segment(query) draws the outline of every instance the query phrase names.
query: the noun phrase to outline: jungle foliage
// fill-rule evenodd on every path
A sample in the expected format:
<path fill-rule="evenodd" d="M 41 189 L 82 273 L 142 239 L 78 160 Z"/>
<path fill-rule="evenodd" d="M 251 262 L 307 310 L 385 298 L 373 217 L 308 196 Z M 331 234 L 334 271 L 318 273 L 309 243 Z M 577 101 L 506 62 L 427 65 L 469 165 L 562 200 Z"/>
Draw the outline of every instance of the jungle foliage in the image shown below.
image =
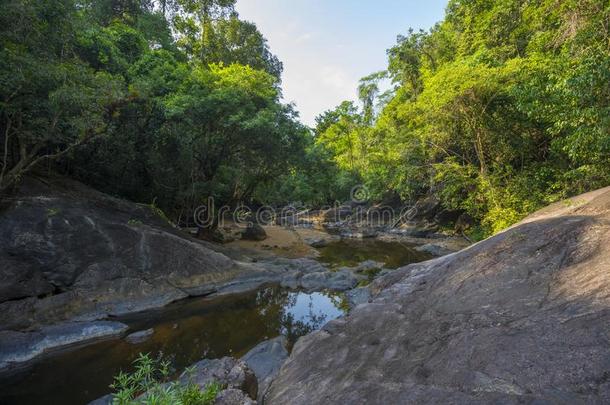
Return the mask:
<path fill-rule="evenodd" d="M 9 191 L 28 171 L 48 169 L 58 170 L 111 194 L 159 207 L 175 219 L 189 218 L 189 212 L 209 196 L 215 196 L 218 203 L 233 203 L 250 199 L 256 188 L 295 166 L 294 156 L 300 156 L 311 139 L 310 131 L 300 124 L 293 107 L 281 103 L 280 78 L 283 66 L 270 51 L 265 40 L 254 24 L 240 20 L 234 9 L 235 0 L 177 0 L 173 1 L 121 0 L 3 0 L 0 15 L 0 101 L 1 157 L 0 191 Z"/>
<path fill-rule="evenodd" d="M 360 86 L 361 105 L 345 103 L 319 117 L 315 144 L 329 152 L 340 169 L 360 177 L 378 199 L 389 190 L 397 191 L 406 201 L 431 193 L 438 195 L 446 208 L 465 211 L 480 223 L 483 234 L 494 233 L 517 221 L 534 210 L 553 201 L 610 184 L 610 2 L 599 0 L 450 0 L 445 19 L 428 31 L 408 31 L 388 52 L 388 70 L 363 79 Z M 379 94 L 383 77 L 392 83 L 390 93 Z"/>
<path fill-rule="evenodd" d="M 313 131 L 300 124 L 294 108 L 281 102 L 281 65 L 254 24 L 241 20 L 235 10 L 235 0 L 2 0 L 0 15 L 0 191 L 7 191 L 31 170 L 58 170 L 114 195 L 157 206 L 174 219 L 189 218 L 193 209 L 211 195 L 220 203 L 286 204 L 295 201 L 317 207 L 348 198 L 352 186 L 365 183 L 375 200 L 396 193 L 406 202 L 434 193 L 447 209 L 466 212 L 480 224 L 479 235 L 491 234 L 515 222 L 537 208 L 562 198 L 610 184 L 610 4 L 601 0 L 449 0 L 445 19 L 428 31 L 407 31 L 388 52 L 388 69 L 362 78 L 358 91 L 360 102 L 346 102 L 320 115 Z"/>

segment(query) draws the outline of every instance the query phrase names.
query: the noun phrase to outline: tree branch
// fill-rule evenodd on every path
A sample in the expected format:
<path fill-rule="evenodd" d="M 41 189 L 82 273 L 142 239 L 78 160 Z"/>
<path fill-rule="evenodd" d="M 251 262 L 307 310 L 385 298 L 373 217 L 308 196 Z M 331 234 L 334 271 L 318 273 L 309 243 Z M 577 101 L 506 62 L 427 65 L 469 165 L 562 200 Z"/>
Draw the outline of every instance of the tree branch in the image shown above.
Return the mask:
<path fill-rule="evenodd" d="M 7 117 L 7 124 L 5 132 L 4 147 L 4 153 L 2 165 L 2 170 L 0 173 L 0 185 L 2 185 L 5 173 L 8 166 L 8 151 L 10 131 L 11 126 L 12 122 L 10 118 Z"/>

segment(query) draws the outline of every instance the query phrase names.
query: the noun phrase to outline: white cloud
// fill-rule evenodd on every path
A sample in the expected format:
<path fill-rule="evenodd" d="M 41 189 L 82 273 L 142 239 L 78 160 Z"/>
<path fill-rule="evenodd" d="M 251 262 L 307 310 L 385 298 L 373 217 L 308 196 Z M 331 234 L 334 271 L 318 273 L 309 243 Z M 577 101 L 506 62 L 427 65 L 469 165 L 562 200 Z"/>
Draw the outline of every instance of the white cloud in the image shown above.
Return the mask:
<path fill-rule="evenodd" d="M 295 43 L 297 44 L 309 41 L 310 40 L 314 37 L 314 34 L 310 32 L 308 32 L 303 34 L 302 34 L 297 37 L 296 36 Z"/>
<path fill-rule="evenodd" d="M 379 0 L 383 7 L 375 2 L 354 2 L 348 0 L 238 0 L 237 7 L 241 17 L 254 23 L 267 39 L 272 52 L 285 64 L 282 79 L 283 94 L 286 102 L 295 102 L 303 123 L 313 125 L 317 115 L 336 106 L 345 100 L 356 100 L 357 86 L 360 78 L 385 68 L 387 63 L 386 49 L 395 43 L 396 35 L 410 26 L 430 26 L 442 17 L 442 10 L 447 0 L 430 0 L 424 3 L 419 0 Z"/>
<path fill-rule="evenodd" d="M 331 40 L 319 29 L 313 30 L 315 24 L 306 23 L 290 18 L 286 19 L 274 14 L 279 12 L 277 7 L 264 7 L 260 5 L 273 1 L 256 2 L 249 0 L 238 3 L 238 10 L 242 18 L 255 22 L 260 30 L 267 39 L 272 52 L 276 54 L 284 64 L 284 72 L 282 78 L 283 93 L 285 102 L 294 102 L 304 124 L 311 125 L 315 124 L 315 117 L 326 110 L 332 108 L 347 99 L 354 99 L 357 82 L 360 76 L 347 67 L 342 53 L 350 52 L 346 46 L 336 48 L 337 44 Z"/>

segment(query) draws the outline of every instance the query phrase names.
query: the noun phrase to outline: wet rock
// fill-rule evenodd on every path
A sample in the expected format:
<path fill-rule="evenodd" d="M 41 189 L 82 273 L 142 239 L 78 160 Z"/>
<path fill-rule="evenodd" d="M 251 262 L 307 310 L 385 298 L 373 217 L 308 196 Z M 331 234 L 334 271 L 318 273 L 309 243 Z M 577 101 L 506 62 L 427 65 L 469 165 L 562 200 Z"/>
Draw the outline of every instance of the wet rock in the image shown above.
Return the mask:
<path fill-rule="evenodd" d="M 374 228 L 369 228 L 365 227 L 365 228 L 360 227 L 352 230 L 346 230 L 342 232 L 342 236 L 348 238 L 365 239 L 374 238 L 378 236 L 379 234 L 378 230 Z"/>
<path fill-rule="evenodd" d="M 299 283 L 302 288 L 309 291 L 317 291 L 327 289 L 337 291 L 344 291 L 353 288 L 358 283 L 358 279 L 350 270 L 341 270 L 334 272 L 319 272 L 306 274 L 301 278 Z"/>
<path fill-rule="evenodd" d="M 217 382 L 223 386 L 230 389 L 236 389 L 245 392 L 251 399 L 257 399 L 258 387 L 257 379 L 254 373 L 243 360 L 239 360 L 229 357 L 225 357 L 220 359 L 205 359 L 193 365 L 193 370 L 192 374 L 183 373 L 179 380 L 182 383 L 190 382 L 198 385 L 201 389 L 205 389 L 210 383 Z"/>
<path fill-rule="evenodd" d="M 303 274 L 297 271 L 293 271 L 286 274 L 282 277 L 280 281 L 280 285 L 285 288 L 293 289 L 297 289 L 300 285 L 300 280 Z"/>
<path fill-rule="evenodd" d="M 0 326 L 0 330 L 16 330 L 35 329 L 44 325 L 78 319 L 88 320 L 161 306 L 189 295 L 183 288 L 220 284 L 234 279 L 240 272 L 235 262 L 225 255 L 217 252 L 206 242 L 195 240 L 175 229 L 148 207 L 117 199 L 91 189 L 77 182 L 65 179 L 50 179 L 45 182 L 30 178 L 25 180 L 16 196 L 0 215 Z"/>
<path fill-rule="evenodd" d="M 359 288 L 355 288 L 346 292 L 345 295 L 349 305 L 351 309 L 352 309 L 362 304 L 368 303 L 371 298 L 371 294 L 370 290 L 366 287 L 361 287 Z"/>
<path fill-rule="evenodd" d="M 319 248 L 327 246 L 329 243 L 328 239 L 324 238 L 306 238 L 305 237 L 304 242 L 310 246 L 315 248 Z"/>
<path fill-rule="evenodd" d="M 144 342 L 150 338 L 154 333 L 154 329 L 150 327 L 150 329 L 140 331 L 132 333 L 126 336 L 125 339 L 128 342 L 132 344 L 139 344 Z"/>
<path fill-rule="evenodd" d="M 0 331 L 0 369 L 8 368 L 24 362 L 30 361 L 36 357 L 54 350 L 105 338 L 118 337 L 128 329 L 127 325 L 117 322 L 97 321 L 91 322 L 68 323 L 45 327 L 37 331 L 32 332 Z"/>
<path fill-rule="evenodd" d="M 246 240 L 257 241 L 261 241 L 266 240 L 267 236 L 266 232 L 262 226 L 256 223 L 250 223 L 242 233 L 242 239 Z"/>
<path fill-rule="evenodd" d="M 393 272 L 395 270 L 393 269 L 382 269 L 377 276 L 379 277 L 383 277 Z"/>
<path fill-rule="evenodd" d="M 373 261 L 375 260 L 367 260 L 365 261 L 360 263 L 354 270 L 354 271 L 359 272 L 368 272 L 372 270 L 381 269 L 384 267 L 384 263 Z"/>
<path fill-rule="evenodd" d="M 329 322 L 323 329 L 299 339 L 265 397 L 265 403 L 274 404 L 404 403 L 415 404 L 442 403 L 533 403 L 610 403 L 609 365 L 610 357 L 610 187 L 547 207 L 507 230 L 454 254 L 397 269 L 370 284 L 371 302 L 361 304 L 339 321 Z"/>
<path fill-rule="evenodd" d="M 236 389 L 225 389 L 218 394 L 215 400 L 214 405 L 255 405 L 258 403 L 251 399 L 247 394 L 240 390 Z"/>
<path fill-rule="evenodd" d="M 253 371 L 257 377 L 258 383 L 258 400 L 261 401 L 270 384 L 277 375 L 282 365 L 288 356 L 287 345 L 287 340 L 283 335 L 279 337 L 265 341 L 259 344 L 242 357 L 242 358 Z"/>
<path fill-rule="evenodd" d="M 430 243 L 431 244 L 427 244 L 415 247 L 415 250 L 422 252 L 428 253 L 434 256 L 438 257 L 453 253 L 453 251 L 442 246 Z"/>
<path fill-rule="evenodd" d="M 434 237 L 436 232 L 438 231 L 438 227 L 434 224 L 426 223 L 416 225 L 415 223 L 406 223 L 408 224 L 403 224 L 401 229 L 396 231 L 395 232 L 403 236 L 418 238 L 425 238 Z"/>

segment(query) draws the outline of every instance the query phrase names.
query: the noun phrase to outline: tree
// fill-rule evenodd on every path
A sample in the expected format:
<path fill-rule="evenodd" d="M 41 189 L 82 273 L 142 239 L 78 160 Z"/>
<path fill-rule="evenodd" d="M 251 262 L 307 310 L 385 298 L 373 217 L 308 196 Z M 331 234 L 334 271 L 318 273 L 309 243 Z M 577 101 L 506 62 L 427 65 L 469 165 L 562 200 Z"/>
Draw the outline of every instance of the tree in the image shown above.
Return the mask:
<path fill-rule="evenodd" d="M 97 73 L 73 56 L 74 38 L 73 24 L 76 18 L 73 5 L 69 0 L 56 0 L 47 2 L 32 2 L 12 1 L 5 6 L 0 16 L 2 25 L 0 35 L 2 46 L 0 53 L 0 97 L 2 137 L 0 141 L 0 156 L 2 167 L 0 174 L 0 191 L 4 192 L 15 184 L 28 172 L 44 161 L 56 160 L 95 138 L 106 133 L 113 114 L 122 97 L 121 80 L 105 72 Z"/>

